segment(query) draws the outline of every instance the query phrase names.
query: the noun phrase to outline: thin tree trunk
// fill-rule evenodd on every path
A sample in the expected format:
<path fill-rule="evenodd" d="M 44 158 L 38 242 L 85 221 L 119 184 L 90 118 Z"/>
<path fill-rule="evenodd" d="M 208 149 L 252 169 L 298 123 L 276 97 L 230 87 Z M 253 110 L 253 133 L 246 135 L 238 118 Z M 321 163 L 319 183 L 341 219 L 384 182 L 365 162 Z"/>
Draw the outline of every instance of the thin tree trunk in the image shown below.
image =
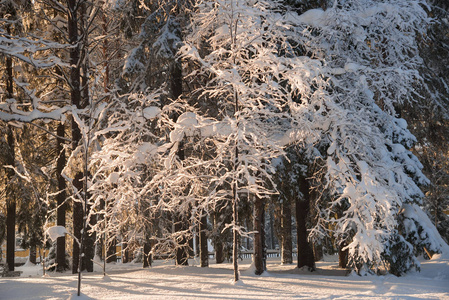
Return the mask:
<path fill-rule="evenodd" d="M 57 128 L 57 152 L 59 155 L 57 161 L 56 172 L 58 184 L 58 188 L 59 192 L 56 197 L 58 206 L 57 211 L 57 225 L 65 227 L 66 225 L 66 206 L 65 202 L 66 198 L 66 184 L 65 180 L 62 175 L 62 173 L 66 163 L 66 159 L 65 152 L 63 145 L 63 138 L 65 134 L 65 128 L 64 124 L 60 123 Z M 65 255 L 65 248 L 66 240 L 65 235 L 57 238 L 56 247 L 56 272 L 63 272 L 67 268 L 66 264 Z"/>
<path fill-rule="evenodd" d="M 233 228 L 233 264 L 234 276 L 234 280 L 236 283 L 239 279 L 238 260 L 238 249 L 239 245 L 238 238 L 238 232 L 236 228 Z M 236 195 L 234 195 L 233 208 L 233 217 L 234 225 L 237 226 L 238 215 L 237 204 L 237 199 Z M 235 186 L 234 193 L 237 194 L 237 186 Z M 234 184 L 237 185 L 237 183 Z"/>
<path fill-rule="evenodd" d="M 281 241 L 281 260 L 282 264 L 292 264 L 293 260 L 292 253 L 293 248 L 292 243 L 292 221 L 291 216 L 292 218 L 291 207 L 290 202 L 284 199 L 281 205 L 281 234 L 282 232 Z"/>
<path fill-rule="evenodd" d="M 303 195 L 303 199 L 302 200 L 298 198 L 296 202 L 297 235 L 298 262 L 297 268 L 300 268 L 306 265 L 311 270 L 315 270 L 315 262 L 312 249 L 310 244 L 308 241 L 308 236 L 306 223 L 309 211 L 310 195 L 310 186 L 307 180 L 301 175 L 298 181 L 300 190 Z"/>
<path fill-rule="evenodd" d="M 272 211 L 271 210 L 269 214 L 270 238 L 270 242 L 271 249 L 275 249 L 276 247 L 276 237 L 274 233 L 275 233 L 274 226 L 274 216 Z"/>
<path fill-rule="evenodd" d="M 239 154 L 239 150 L 237 141 L 235 147 L 234 170 L 233 169 L 235 178 L 233 178 L 234 182 L 233 183 L 233 200 L 232 204 L 233 212 L 233 221 L 234 225 L 233 232 L 233 260 L 234 280 L 236 283 L 239 279 L 238 260 L 238 246 L 239 248 L 238 233 L 236 228 L 238 225 L 238 180 L 237 176 Z M 239 110 L 238 93 L 234 87 L 234 99 L 235 103 L 234 112 L 234 116 L 237 120 L 237 114 Z M 235 64 L 235 55 L 232 62 Z M 238 129 L 238 123 L 237 126 Z"/>
<path fill-rule="evenodd" d="M 209 257 L 208 251 L 207 236 L 207 216 L 205 213 L 201 218 L 199 224 L 199 240 L 200 260 L 200 266 L 203 267 L 208 267 L 209 265 L 209 261 L 208 257 Z"/>
<path fill-rule="evenodd" d="M 254 209 L 253 220 L 255 233 L 254 236 L 254 257 L 255 275 L 261 275 L 265 271 L 264 243 L 264 203 L 263 199 L 256 197 L 254 205 Z"/>

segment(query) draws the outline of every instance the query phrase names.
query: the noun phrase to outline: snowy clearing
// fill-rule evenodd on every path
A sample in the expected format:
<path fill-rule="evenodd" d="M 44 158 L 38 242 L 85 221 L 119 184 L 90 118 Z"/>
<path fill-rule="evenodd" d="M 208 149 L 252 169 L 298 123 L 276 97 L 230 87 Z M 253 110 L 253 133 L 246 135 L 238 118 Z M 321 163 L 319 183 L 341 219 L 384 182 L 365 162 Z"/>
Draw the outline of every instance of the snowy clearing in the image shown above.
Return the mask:
<path fill-rule="evenodd" d="M 109 276 L 104 278 L 99 269 L 92 273 L 84 273 L 81 287 L 82 297 L 76 297 L 77 276 L 70 274 L 59 274 L 51 273 L 49 277 L 42 277 L 42 269 L 36 266 L 30 267 L 19 267 L 18 270 L 23 271 L 21 278 L 0 278 L 0 299 L 103 299 L 175 299 L 345 299 L 449 299 L 449 259 L 444 259 L 437 255 L 436 259 L 422 262 L 421 272 L 413 272 L 403 277 L 396 277 L 392 275 L 380 276 L 359 276 L 355 275 L 341 276 L 341 270 L 336 270 L 336 261 L 317 262 L 318 272 L 312 273 L 296 269 L 294 265 L 280 265 L 278 258 L 270 258 L 268 262 L 268 273 L 258 276 L 250 275 L 250 260 L 240 261 L 242 280 L 236 284 L 232 283 L 232 265 L 228 263 L 218 265 L 213 262 L 209 268 L 200 268 L 194 260 L 189 261 L 194 266 L 184 267 L 175 267 L 172 261 L 166 262 L 156 261 L 154 268 L 142 269 L 139 264 L 108 264 Z"/>

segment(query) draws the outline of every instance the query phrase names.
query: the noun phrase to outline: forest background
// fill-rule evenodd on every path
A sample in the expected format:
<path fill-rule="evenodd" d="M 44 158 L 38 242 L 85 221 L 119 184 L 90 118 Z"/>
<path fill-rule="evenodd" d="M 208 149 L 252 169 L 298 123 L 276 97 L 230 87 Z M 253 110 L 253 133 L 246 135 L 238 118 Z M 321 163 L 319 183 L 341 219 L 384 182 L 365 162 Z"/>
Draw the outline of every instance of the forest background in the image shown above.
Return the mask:
<path fill-rule="evenodd" d="M 387 271 L 398 276 L 420 266 L 417 257 L 441 252 L 449 238 L 448 149 L 448 7 L 445 1 L 376 1 L 354 0 L 330 1 L 114 1 L 58 0 L 24 1 L 1 0 L 0 5 L 0 119 L 1 124 L 0 241 L 6 240 L 7 268 L 13 272 L 16 229 L 22 234 L 22 246 L 34 252 L 39 248 L 51 246 L 46 234 L 52 225 L 64 226 L 71 236 L 60 236 L 54 244 L 54 268 L 92 271 L 94 256 L 114 261 L 116 244 L 121 242 L 125 262 L 135 249 L 142 248 L 144 267 L 155 257 L 173 257 L 177 264 L 187 264 L 193 248 L 198 248 L 202 267 L 208 266 L 207 239 L 212 241 L 218 263 L 228 256 L 233 257 L 235 281 L 239 280 L 238 256 L 245 246 L 254 252 L 254 272 L 260 275 L 265 269 L 266 249 L 265 220 L 271 219 L 284 263 L 292 263 L 295 243 L 299 266 L 313 270 L 321 255 L 339 253 L 341 267 L 353 268 L 360 274 Z"/>

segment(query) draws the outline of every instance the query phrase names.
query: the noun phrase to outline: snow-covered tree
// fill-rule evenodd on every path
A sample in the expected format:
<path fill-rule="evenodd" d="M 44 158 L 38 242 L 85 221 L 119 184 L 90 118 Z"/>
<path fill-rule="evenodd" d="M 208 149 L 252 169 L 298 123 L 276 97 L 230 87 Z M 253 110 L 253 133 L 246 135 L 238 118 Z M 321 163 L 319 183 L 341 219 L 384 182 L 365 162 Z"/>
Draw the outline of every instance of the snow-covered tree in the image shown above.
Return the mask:
<path fill-rule="evenodd" d="M 320 71 L 327 83 L 326 88 L 316 90 L 308 100 L 314 107 L 312 116 L 320 127 L 321 135 L 327 146 L 321 155 L 325 162 L 323 170 L 324 182 L 332 197 L 321 210 L 326 213 L 324 219 L 335 226 L 334 234 L 338 241 L 347 241 L 351 264 L 358 269 L 365 267 L 377 269 L 386 261 L 391 272 L 399 275 L 418 264 L 413 254 L 413 246 L 399 229 L 402 225 L 400 215 L 404 206 L 409 203 L 419 203 L 423 195 L 418 186 L 429 182 L 421 172 L 422 166 L 409 150 L 415 140 L 406 127 L 406 121 L 395 117 L 395 105 L 411 100 L 414 93 L 414 85 L 422 81 L 417 69 L 421 62 L 416 41 L 416 35 L 423 32 L 427 19 L 422 1 L 336 1 L 325 10 L 319 9 L 309 10 L 295 19 L 298 23 L 298 37 L 305 49 L 305 53 L 320 62 Z"/>
<path fill-rule="evenodd" d="M 203 76 L 210 79 L 198 89 L 199 99 L 206 99 L 218 107 L 218 114 L 212 116 L 222 127 L 214 137 L 217 166 L 215 174 L 217 187 L 230 189 L 219 192 L 232 204 L 234 213 L 231 228 L 234 233 L 234 248 L 233 252 L 235 280 L 238 280 L 237 252 L 238 234 L 244 233 L 243 229 L 238 223 L 238 206 L 242 199 L 254 199 L 253 205 L 263 207 L 263 199 L 275 192 L 272 188 L 271 177 L 274 171 L 270 160 L 282 154 L 285 132 L 292 127 L 290 116 L 287 112 L 288 106 L 292 101 L 292 94 L 297 94 L 308 88 L 297 85 L 287 86 L 286 82 L 291 78 L 303 82 L 309 82 L 309 71 L 314 63 L 309 60 L 296 57 L 288 40 L 290 31 L 285 18 L 275 10 L 280 3 L 269 1 L 198 1 L 192 17 L 193 21 L 190 34 L 181 50 L 182 58 L 198 66 L 188 77 Z M 263 273 L 262 257 L 256 254 L 256 273 Z M 260 237 L 261 228 L 254 228 L 256 241 Z M 303 66 L 308 72 L 302 72 Z"/>

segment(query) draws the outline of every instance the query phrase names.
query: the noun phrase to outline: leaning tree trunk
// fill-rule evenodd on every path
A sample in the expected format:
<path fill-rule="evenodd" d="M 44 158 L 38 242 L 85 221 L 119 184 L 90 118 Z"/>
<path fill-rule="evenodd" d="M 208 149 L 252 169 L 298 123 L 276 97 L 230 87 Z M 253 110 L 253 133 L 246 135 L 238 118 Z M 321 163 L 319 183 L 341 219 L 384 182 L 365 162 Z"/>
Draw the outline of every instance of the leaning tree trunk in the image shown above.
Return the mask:
<path fill-rule="evenodd" d="M 255 275 L 261 275 L 265 271 L 264 240 L 264 233 L 265 235 L 264 226 L 264 203 L 263 199 L 256 197 L 254 205 L 254 213 L 253 217 L 254 229 L 255 232 L 254 237 L 254 257 Z"/>
<path fill-rule="evenodd" d="M 300 176 L 299 181 L 299 187 L 301 192 L 303 196 L 303 199 L 297 199 L 296 204 L 297 233 L 297 240 L 298 262 L 297 267 L 300 268 L 306 265 L 311 270 L 315 270 L 315 262 L 312 248 L 308 240 L 308 236 L 306 223 L 309 212 L 310 200 L 310 186 L 308 182 L 304 176 Z"/>
<path fill-rule="evenodd" d="M 284 199 L 281 205 L 281 264 L 292 264 L 293 260 L 292 255 L 292 250 L 293 245 L 292 244 L 292 219 L 291 206 L 290 201 Z"/>

